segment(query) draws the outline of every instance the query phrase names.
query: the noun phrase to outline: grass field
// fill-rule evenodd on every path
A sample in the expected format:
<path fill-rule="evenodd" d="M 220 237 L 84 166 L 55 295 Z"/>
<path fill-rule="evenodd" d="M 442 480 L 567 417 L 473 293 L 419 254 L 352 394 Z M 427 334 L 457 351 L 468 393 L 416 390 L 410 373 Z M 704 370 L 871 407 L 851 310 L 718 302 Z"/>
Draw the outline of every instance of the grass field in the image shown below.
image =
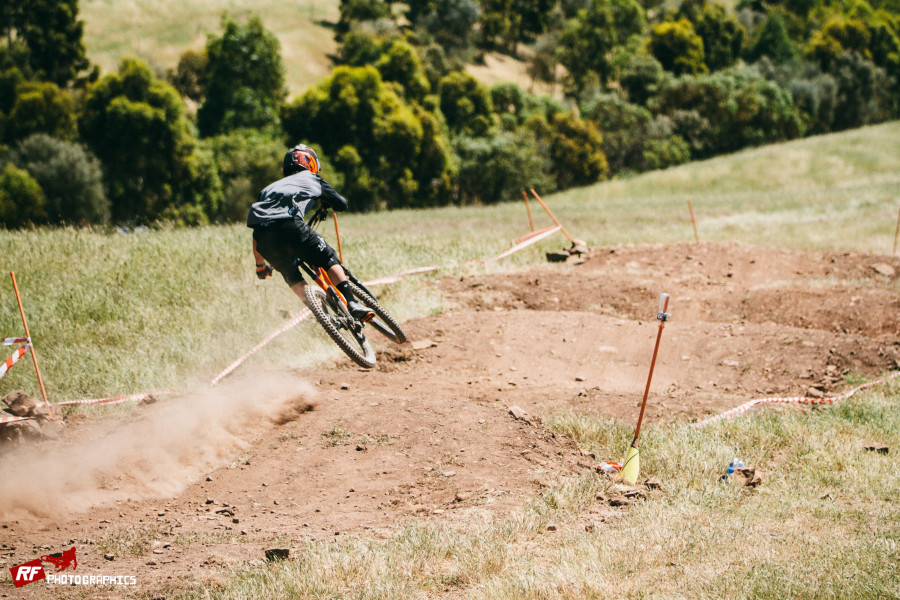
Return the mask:
<path fill-rule="evenodd" d="M 284 3 L 271 0 L 203 0 L 187 3 L 170 0 L 82 0 L 81 17 L 85 22 L 85 40 L 90 60 L 100 66 L 103 73 L 114 72 L 124 56 L 139 56 L 160 72 L 175 66 L 182 53 L 189 49 L 198 50 L 203 48 L 209 34 L 221 35 L 221 18 L 224 13 L 242 21 L 255 14 L 261 17 L 265 26 L 278 37 L 286 70 L 286 80 L 290 96 L 296 96 L 327 77 L 333 66 L 330 58 L 338 49 L 330 24 L 336 23 L 339 16 L 339 0 L 304 0 Z M 514 82 L 536 94 L 561 94 L 561 88 L 532 82 L 525 72 L 524 62 L 496 53 L 488 53 L 484 65 L 471 65 L 469 71 L 487 86 L 502 82 Z"/>
<path fill-rule="evenodd" d="M 888 598 L 900 597 L 900 533 L 896 525 L 900 516 L 900 477 L 890 458 L 862 449 L 874 437 L 895 448 L 900 439 L 896 385 L 879 393 L 869 393 L 821 413 L 785 415 L 762 412 L 700 432 L 674 427 L 648 431 L 641 454 L 654 457 L 642 466 L 642 473 L 653 473 L 665 484 L 626 512 L 591 514 L 598 494 L 610 497 L 611 481 L 604 476 L 587 474 L 547 491 L 509 517 L 483 522 L 450 525 L 410 524 L 385 540 L 341 539 L 305 542 L 296 559 L 274 566 L 249 566 L 184 598 L 244 599 L 263 598 L 470 598 L 474 599 L 727 598 L 781 599 Z M 593 418 L 566 414 L 549 418 L 549 426 L 601 455 L 615 455 L 628 446 L 630 429 Z M 757 492 L 718 481 L 726 465 L 737 454 L 753 465 L 767 465 L 764 484 Z"/>
<path fill-rule="evenodd" d="M 337 49 L 332 30 L 325 24 L 337 22 L 339 0 L 305 0 L 286 2 L 267 0 L 196 0 L 192 2 L 179 2 L 175 0 L 83 0 L 80 4 L 81 17 L 85 24 L 84 38 L 90 60 L 99 65 L 104 73 L 114 71 L 123 56 L 138 56 L 160 71 L 174 67 L 182 53 L 188 49 L 201 50 L 209 34 L 221 35 L 221 17 L 225 13 L 241 21 L 255 14 L 260 16 L 265 26 L 278 37 L 285 66 L 287 83 L 291 95 L 297 95 L 329 74 L 332 65 L 328 56 Z"/>
<path fill-rule="evenodd" d="M 299 302 L 279 279 L 258 283 L 253 272 L 249 230 L 241 224 L 180 230 L 167 229 L 128 233 L 68 229 L 0 232 L 5 270 L 15 270 L 51 400 L 106 396 L 160 388 L 181 388 L 210 379 L 300 309 Z M 548 196 L 546 200 L 573 235 L 595 246 L 639 243 L 688 241 L 693 237 L 686 200 L 692 199 L 701 241 L 734 240 L 761 246 L 891 252 L 900 198 L 900 122 L 835 135 L 806 139 Z M 342 242 L 347 263 L 363 281 L 423 265 L 448 265 L 501 252 L 529 226 L 520 200 L 495 206 L 399 211 L 341 216 Z M 310 333 L 310 323 L 276 340 L 255 360 L 278 367 L 308 366 L 333 348 L 325 337 Z M 417 276 L 381 290 L 386 302 L 402 319 L 441 311 L 441 298 Z M 543 251 L 560 248 L 566 240 L 556 235 L 489 268 L 506 269 L 541 260 Z M 0 286 L 7 300 L 0 323 L 4 337 L 22 330 L 9 279 Z M 19 365 L 3 380 L 5 386 L 38 392 L 31 368 Z M 551 224 L 545 215 L 535 213 L 538 226 Z M 330 224 L 322 230 L 334 242 Z"/>
<path fill-rule="evenodd" d="M 412 521 L 386 538 L 305 542 L 296 558 L 278 565 L 244 566 L 185 598 L 426 598 L 442 596 L 487 599 L 601 598 L 900 598 L 900 481 L 893 457 L 900 444 L 897 383 L 861 394 L 829 410 L 799 413 L 761 411 L 695 433 L 682 426 L 648 427 L 642 437 L 642 473 L 657 474 L 665 486 L 628 510 L 601 517 L 591 512 L 597 494 L 609 495 L 609 480 L 590 473 L 549 489 L 512 515 L 456 525 Z M 188 389 L 205 382 L 301 308 L 282 281 L 255 281 L 248 229 L 235 225 L 176 230 L 166 229 L 127 233 L 71 229 L 0 232 L 4 267 L 16 273 L 51 400 L 97 397 L 162 388 Z M 594 246 L 689 241 L 693 236 L 685 200 L 692 199 L 702 240 L 733 240 L 761 246 L 890 253 L 900 204 L 900 122 L 768 147 L 545 197 L 569 230 Z M 495 254 L 528 229 L 521 200 L 497 206 L 405 211 L 341 217 L 341 229 L 346 261 L 363 280 L 427 264 L 445 265 Z M 544 414 L 545 423 L 601 457 L 619 458 L 628 444 L 629 427 L 585 414 Z M 336 351 L 310 322 L 282 336 L 249 361 L 252 368 L 308 366 Z M 420 275 L 380 290 L 386 304 L 403 319 L 442 311 L 442 297 Z M 766 468 L 765 484 L 755 493 L 716 481 L 734 455 Z M 558 235 L 489 268 L 504 271 L 543 261 L 542 252 L 565 245 Z M 22 333 L 9 280 L 0 285 L 6 307 L 0 314 L 3 336 Z M 39 394 L 31 366 L 21 363 L 3 379 L 4 388 Z M 889 456 L 862 450 L 872 440 L 891 447 Z"/>

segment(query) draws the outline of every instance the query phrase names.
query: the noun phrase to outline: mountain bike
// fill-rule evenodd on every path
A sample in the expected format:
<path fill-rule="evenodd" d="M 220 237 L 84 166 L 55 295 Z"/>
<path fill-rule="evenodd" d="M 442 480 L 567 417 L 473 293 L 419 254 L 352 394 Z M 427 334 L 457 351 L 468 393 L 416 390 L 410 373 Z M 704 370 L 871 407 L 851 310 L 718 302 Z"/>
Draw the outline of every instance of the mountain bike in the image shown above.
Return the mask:
<path fill-rule="evenodd" d="M 402 344 L 407 338 L 397 321 L 383 308 L 373 293 L 342 264 L 343 270 L 350 282 L 350 287 L 358 300 L 372 310 L 372 315 L 363 321 L 353 317 L 348 308 L 346 300 L 328 276 L 326 270 L 298 260 L 298 265 L 310 278 L 315 285 L 307 285 L 305 289 L 306 302 L 313 315 L 329 336 L 355 363 L 364 368 L 373 368 L 376 363 L 375 351 L 362 330 L 369 325 L 395 343 Z M 313 229 L 326 218 L 327 210 L 322 207 L 312 215 L 308 223 Z"/>

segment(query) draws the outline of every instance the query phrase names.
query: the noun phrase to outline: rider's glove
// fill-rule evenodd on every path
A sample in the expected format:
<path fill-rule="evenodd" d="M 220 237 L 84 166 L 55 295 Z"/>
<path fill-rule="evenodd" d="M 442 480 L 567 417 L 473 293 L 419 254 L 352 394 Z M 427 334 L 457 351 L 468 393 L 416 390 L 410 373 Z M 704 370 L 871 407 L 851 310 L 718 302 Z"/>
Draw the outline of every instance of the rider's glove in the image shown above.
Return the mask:
<path fill-rule="evenodd" d="M 263 280 L 269 277 L 271 277 L 273 272 L 272 267 L 267 264 L 263 263 L 262 265 L 256 265 L 256 274 L 259 280 Z"/>

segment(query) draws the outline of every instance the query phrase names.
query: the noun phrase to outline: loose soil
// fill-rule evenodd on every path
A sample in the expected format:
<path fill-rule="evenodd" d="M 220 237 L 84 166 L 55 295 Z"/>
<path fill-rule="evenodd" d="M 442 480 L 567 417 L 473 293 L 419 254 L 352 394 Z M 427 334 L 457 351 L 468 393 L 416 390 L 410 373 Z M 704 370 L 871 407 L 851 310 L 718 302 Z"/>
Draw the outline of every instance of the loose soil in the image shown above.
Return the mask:
<path fill-rule="evenodd" d="M 89 597 L 169 596 L 194 584 L 228 576 L 228 567 L 263 558 L 265 547 L 301 547 L 309 538 L 386 537 L 411 520 L 452 523 L 482 519 L 516 508 L 556 481 L 589 469 L 598 462 L 622 457 L 588 457 L 569 439 L 545 428 L 539 418 L 563 411 L 586 412 L 632 424 L 637 415 L 658 330 L 657 301 L 660 291 L 672 294 L 645 423 L 687 423 L 762 396 L 833 395 L 845 390 L 847 374 L 871 378 L 900 368 L 900 259 L 869 254 L 772 250 L 737 244 L 683 244 L 591 249 L 583 264 L 550 264 L 506 274 L 460 273 L 434 281 L 445 297 L 444 313 L 404 323 L 411 342 L 401 347 L 378 341 L 379 363 L 374 371 L 362 371 L 343 358 L 312 372 L 281 374 L 253 372 L 194 397 L 169 398 L 119 419 L 73 419 L 60 439 L 5 449 L 0 468 L 5 503 L 0 509 L 1 597 L 84 597 L 85 590 L 36 583 L 16 590 L 9 582 L 9 567 L 77 546 L 78 575 L 135 575 L 135 589 L 90 589 Z M 36 456 L 63 466 L 52 491 L 35 489 L 41 503 L 25 501 L 11 463 L 24 460 L 39 485 L 43 469 Z M 88 448 L 120 431 L 127 454 L 106 447 L 101 455 L 111 458 L 77 477 L 65 476 Z M 184 406 L 209 406 L 218 393 L 227 398 L 216 413 L 182 413 Z M 278 381 L 282 398 L 267 406 L 274 393 L 263 381 Z M 533 417 L 517 420 L 509 411 L 516 405 Z M 169 430 L 174 421 L 187 424 L 181 437 Z M 164 456 L 165 474 L 147 467 Z"/>

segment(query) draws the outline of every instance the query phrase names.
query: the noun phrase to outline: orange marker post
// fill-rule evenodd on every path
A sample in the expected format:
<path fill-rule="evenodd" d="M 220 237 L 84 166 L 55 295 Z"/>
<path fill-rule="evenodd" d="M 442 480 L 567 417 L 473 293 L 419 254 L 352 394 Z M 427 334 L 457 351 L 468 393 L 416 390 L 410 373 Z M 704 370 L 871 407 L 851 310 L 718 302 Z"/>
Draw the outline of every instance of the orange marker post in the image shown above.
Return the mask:
<path fill-rule="evenodd" d="M 649 394 L 650 386 L 660 344 L 663 329 L 670 316 L 667 312 L 670 298 L 670 294 L 660 293 L 659 311 L 656 319 L 660 321 L 656 342 L 653 353 L 648 377 L 634 436 L 632 443 L 628 450 L 621 472 L 621 477 L 628 483 L 632 485 L 636 483 L 639 473 L 639 436 Z"/>
<path fill-rule="evenodd" d="M 53 417 L 52 410 L 52 405 L 49 403 L 42 378 L 39 368 L 34 345 L 32 344 L 30 349 L 39 384 L 43 399 L 48 407 L 48 412 L 51 418 Z M 19 291 L 15 277 L 14 272 L 10 271 L 12 281 L 25 332 L 26 338 L 30 339 L 30 335 Z"/>
<path fill-rule="evenodd" d="M 551 218 L 560 228 L 560 229 L 570 242 L 574 245 L 575 243 L 574 239 L 570 235 L 561 223 L 535 191 L 534 189 L 529 190 L 539 202 L 547 213 Z"/>
<path fill-rule="evenodd" d="M 699 243 L 699 240 L 695 216 L 690 198 L 687 202 L 689 208 L 692 225 L 695 239 L 695 242 Z"/>
<path fill-rule="evenodd" d="M 526 192 L 523 189 L 522 193 L 529 221 L 531 233 L 535 231 L 535 227 Z"/>
<path fill-rule="evenodd" d="M 338 222 L 337 216 L 335 212 L 332 212 L 333 219 L 335 228 L 338 248 L 339 259 L 343 264 L 343 259 L 341 243 L 339 231 Z"/>

